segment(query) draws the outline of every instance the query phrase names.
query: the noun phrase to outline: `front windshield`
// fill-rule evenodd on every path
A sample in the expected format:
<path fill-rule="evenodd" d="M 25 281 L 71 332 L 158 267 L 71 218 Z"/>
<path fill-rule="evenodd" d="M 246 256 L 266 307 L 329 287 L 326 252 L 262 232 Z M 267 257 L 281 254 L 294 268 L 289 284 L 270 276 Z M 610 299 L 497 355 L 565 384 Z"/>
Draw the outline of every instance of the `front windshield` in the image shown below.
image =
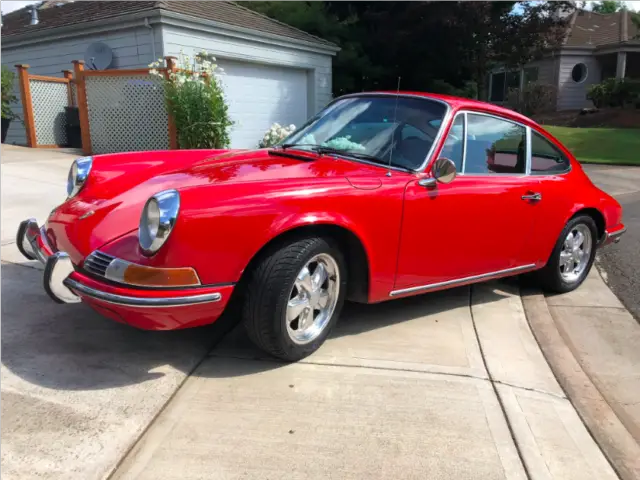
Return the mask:
<path fill-rule="evenodd" d="M 344 155 L 417 171 L 422 166 L 442 124 L 447 108 L 443 103 L 426 98 L 389 95 L 380 96 L 364 95 L 341 99 L 333 103 L 315 117 L 306 125 L 282 141 L 280 145 L 289 148 L 310 149 L 321 147 L 337 151 Z"/>

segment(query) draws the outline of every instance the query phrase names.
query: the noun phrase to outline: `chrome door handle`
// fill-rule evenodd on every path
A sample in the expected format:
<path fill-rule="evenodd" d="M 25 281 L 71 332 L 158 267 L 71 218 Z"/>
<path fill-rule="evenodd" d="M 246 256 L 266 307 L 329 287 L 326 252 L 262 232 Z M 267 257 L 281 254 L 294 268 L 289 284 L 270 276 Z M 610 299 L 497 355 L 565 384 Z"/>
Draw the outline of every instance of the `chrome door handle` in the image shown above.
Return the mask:
<path fill-rule="evenodd" d="M 542 197 L 541 193 L 531 193 L 533 194 L 528 194 L 521 196 L 522 200 L 528 201 L 532 201 L 536 202 L 541 200 L 543 198 Z"/>

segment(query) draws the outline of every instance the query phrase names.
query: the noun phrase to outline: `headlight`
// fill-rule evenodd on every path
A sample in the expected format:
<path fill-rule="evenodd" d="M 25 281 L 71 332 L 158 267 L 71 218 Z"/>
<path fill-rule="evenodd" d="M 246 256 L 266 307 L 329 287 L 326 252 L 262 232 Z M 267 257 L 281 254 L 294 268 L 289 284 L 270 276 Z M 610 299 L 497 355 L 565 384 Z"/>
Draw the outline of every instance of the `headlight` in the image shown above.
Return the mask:
<path fill-rule="evenodd" d="M 74 196 L 79 192 L 86 181 L 91 170 L 93 159 L 92 157 L 83 157 L 75 160 L 71 167 L 68 176 L 67 189 L 68 199 Z"/>
<path fill-rule="evenodd" d="M 167 239 L 175 224 L 178 215 L 180 203 L 179 193 L 175 190 L 166 190 L 152 196 L 146 203 L 141 215 L 139 226 L 139 243 L 142 250 L 146 255 L 151 255 L 155 254 Z"/>

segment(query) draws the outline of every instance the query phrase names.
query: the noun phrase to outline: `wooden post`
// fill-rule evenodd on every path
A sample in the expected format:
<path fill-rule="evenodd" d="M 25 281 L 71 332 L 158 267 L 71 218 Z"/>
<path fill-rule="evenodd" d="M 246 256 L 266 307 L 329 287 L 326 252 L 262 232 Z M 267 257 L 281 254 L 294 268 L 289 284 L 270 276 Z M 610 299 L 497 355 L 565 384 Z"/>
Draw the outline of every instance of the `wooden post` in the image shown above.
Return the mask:
<path fill-rule="evenodd" d="M 178 149 L 178 139 L 177 130 L 173 116 L 170 110 L 168 108 L 168 123 L 169 145 L 169 149 Z M 170 78 L 170 74 L 174 71 L 176 67 L 175 63 L 176 57 L 170 56 L 166 56 L 165 59 L 166 62 L 165 77 L 167 80 Z"/>
<path fill-rule="evenodd" d="M 75 102 L 74 101 L 72 88 L 73 76 L 73 72 L 70 70 L 63 70 L 62 72 L 64 77 L 68 80 L 67 86 L 68 98 L 68 106 L 75 106 Z"/>
<path fill-rule="evenodd" d="M 82 149 L 84 155 L 92 155 L 92 150 L 89 119 L 84 70 L 84 61 L 80 60 L 75 60 L 73 61 L 76 86 L 76 90 L 80 124 L 81 129 Z"/>
<path fill-rule="evenodd" d="M 36 148 L 36 135 L 34 119 L 32 99 L 30 89 L 28 70 L 29 66 L 30 65 L 24 64 L 15 65 L 18 72 L 20 92 L 23 109 L 24 123 L 26 136 L 27 146 L 32 148 Z"/>

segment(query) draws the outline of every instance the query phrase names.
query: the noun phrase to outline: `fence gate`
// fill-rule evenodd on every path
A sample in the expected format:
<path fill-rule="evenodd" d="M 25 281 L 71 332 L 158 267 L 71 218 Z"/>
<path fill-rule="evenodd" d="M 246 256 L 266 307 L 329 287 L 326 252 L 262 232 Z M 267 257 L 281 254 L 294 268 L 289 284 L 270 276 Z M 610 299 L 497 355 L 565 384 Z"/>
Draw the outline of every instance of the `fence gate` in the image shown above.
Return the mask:
<path fill-rule="evenodd" d="M 66 107 L 75 105 L 72 72 L 64 71 L 64 77 L 52 77 L 28 74 L 29 65 L 15 65 L 18 70 L 27 143 L 28 147 L 49 148 L 68 145 L 66 126 Z"/>
<path fill-rule="evenodd" d="M 84 81 L 92 152 L 97 154 L 127 151 L 164 150 L 169 149 L 168 115 L 164 98 L 164 86 L 162 80 L 150 75 L 147 70 L 140 71 L 130 70 L 107 70 L 103 71 L 84 71 Z"/>

